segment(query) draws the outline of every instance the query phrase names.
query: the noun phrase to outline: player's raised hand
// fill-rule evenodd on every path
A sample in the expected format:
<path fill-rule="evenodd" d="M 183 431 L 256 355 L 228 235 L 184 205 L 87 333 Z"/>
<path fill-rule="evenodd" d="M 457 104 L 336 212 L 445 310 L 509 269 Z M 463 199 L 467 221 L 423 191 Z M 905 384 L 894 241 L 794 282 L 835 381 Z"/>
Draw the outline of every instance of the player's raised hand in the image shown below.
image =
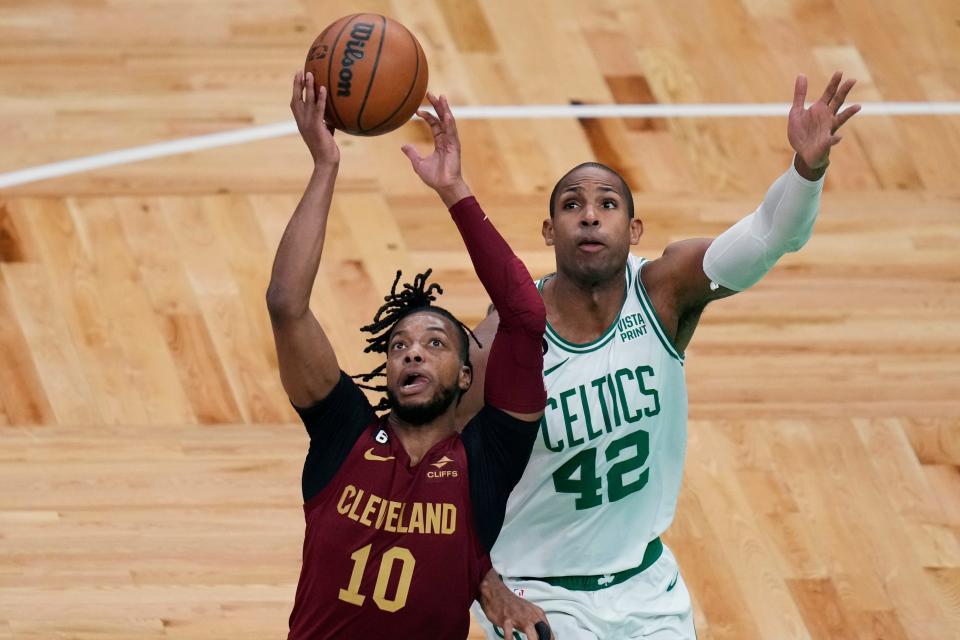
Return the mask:
<path fill-rule="evenodd" d="M 434 151 L 429 155 L 423 158 L 412 145 L 405 145 L 401 148 L 404 154 L 408 157 L 415 172 L 425 184 L 439 193 L 448 207 L 469 193 L 461 175 L 461 147 L 456 123 L 449 104 L 444 96 L 437 97 L 428 92 L 426 96 L 436 111 L 436 116 L 422 109 L 416 113 L 430 126 L 434 141 Z M 451 203 L 447 201 L 455 198 Z"/>
<path fill-rule="evenodd" d="M 829 163 L 830 149 L 841 141 L 842 137 L 836 134 L 842 125 L 862 108 L 857 104 L 839 111 L 856 80 L 847 80 L 842 82 L 842 72 L 836 71 L 820 98 L 807 109 L 804 105 L 807 89 L 807 79 L 803 74 L 796 78 L 794 98 L 788 120 L 788 140 L 800 159 L 813 171 L 824 170 Z"/>
<path fill-rule="evenodd" d="M 298 71 L 293 82 L 293 94 L 291 100 L 291 107 L 300 133 L 316 164 L 338 164 L 340 159 L 340 151 L 333 137 L 333 128 L 324 121 L 327 91 L 323 85 L 315 85 L 313 74 L 308 72 L 305 76 L 303 71 Z"/>

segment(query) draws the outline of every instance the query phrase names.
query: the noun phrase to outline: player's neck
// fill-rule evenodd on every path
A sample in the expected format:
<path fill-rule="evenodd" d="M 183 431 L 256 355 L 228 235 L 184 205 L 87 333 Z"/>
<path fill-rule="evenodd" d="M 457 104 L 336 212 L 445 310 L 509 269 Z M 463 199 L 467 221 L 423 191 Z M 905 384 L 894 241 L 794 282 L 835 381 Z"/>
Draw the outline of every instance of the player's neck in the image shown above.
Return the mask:
<path fill-rule="evenodd" d="M 581 283 L 560 272 L 545 285 L 544 296 L 548 321 L 553 329 L 566 339 L 576 343 L 590 342 L 603 334 L 615 320 L 619 313 L 624 301 L 624 282 L 622 272 L 615 277 L 596 283 Z"/>
<path fill-rule="evenodd" d="M 410 459 L 412 465 L 416 465 L 436 443 L 448 438 L 456 433 L 453 406 L 449 410 L 432 421 L 421 425 L 412 425 L 401 420 L 393 413 L 389 414 L 388 420 L 390 425 Z"/>

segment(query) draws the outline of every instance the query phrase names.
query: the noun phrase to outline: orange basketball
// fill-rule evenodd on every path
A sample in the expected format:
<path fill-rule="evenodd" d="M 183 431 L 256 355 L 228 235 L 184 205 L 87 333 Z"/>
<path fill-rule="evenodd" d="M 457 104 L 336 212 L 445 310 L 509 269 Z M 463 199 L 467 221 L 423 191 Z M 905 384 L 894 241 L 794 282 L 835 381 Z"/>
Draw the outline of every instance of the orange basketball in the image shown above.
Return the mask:
<path fill-rule="evenodd" d="M 428 78 L 427 62 L 420 44 L 410 31 L 397 21 L 378 14 L 362 13 L 343 17 L 331 24 L 316 38 L 307 55 L 305 70 L 313 73 L 316 82 L 327 87 L 328 95 L 325 118 L 337 128 L 353 135 L 374 136 L 394 130 L 409 120 L 424 99 Z"/>

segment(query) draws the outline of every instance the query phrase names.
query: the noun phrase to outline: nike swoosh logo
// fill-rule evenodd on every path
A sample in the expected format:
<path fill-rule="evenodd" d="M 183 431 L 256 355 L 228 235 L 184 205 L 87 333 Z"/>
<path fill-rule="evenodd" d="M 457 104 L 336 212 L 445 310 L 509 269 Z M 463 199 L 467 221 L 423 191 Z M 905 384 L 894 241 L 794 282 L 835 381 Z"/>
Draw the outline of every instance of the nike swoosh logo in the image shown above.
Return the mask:
<path fill-rule="evenodd" d="M 560 367 L 564 364 L 570 359 L 568 358 L 563 361 L 544 371 L 543 375 L 545 377 Z"/>
<path fill-rule="evenodd" d="M 372 447 L 364 452 L 364 458 L 369 461 L 387 461 L 395 459 L 394 456 L 389 456 L 385 457 L 377 455 L 373 453 L 373 449 Z"/>
<path fill-rule="evenodd" d="M 678 572 L 668 586 L 666 590 L 668 592 L 672 590 L 676 585 L 679 577 L 679 572 Z"/>

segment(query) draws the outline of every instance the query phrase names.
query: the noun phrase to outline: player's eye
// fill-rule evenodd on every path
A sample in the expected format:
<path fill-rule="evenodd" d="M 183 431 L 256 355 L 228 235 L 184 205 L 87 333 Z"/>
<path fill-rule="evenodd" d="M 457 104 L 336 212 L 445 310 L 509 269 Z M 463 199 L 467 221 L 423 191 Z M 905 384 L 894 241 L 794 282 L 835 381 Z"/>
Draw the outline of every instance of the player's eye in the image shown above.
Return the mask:
<path fill-rule="evenodd" d="M 406 345 L 401 341 L 396 341 L 398 342 L 394 342 L 391 346 L 391 350 L 398 350 L 402 349 Z"/>
<path fill-rule="evenodd" d="M 570 210 L 579 207 L 579 203 L 575 200 L 567 200 L 562 205 L 562 209 L 566 210 Z"/>
<path fill-rule="evenodd" d="M 608 209 L 613 209 L 617 208 L 618 204 L 615 200 L 607 199 L 602 202 L 602 207 Z"/>
<path fill-rule="evenodd" d="M 434 347 L 442 347 L 443 345 L 443 341 L 437 338 L 434 338 L 430 340 L 430 345 Z"/>

